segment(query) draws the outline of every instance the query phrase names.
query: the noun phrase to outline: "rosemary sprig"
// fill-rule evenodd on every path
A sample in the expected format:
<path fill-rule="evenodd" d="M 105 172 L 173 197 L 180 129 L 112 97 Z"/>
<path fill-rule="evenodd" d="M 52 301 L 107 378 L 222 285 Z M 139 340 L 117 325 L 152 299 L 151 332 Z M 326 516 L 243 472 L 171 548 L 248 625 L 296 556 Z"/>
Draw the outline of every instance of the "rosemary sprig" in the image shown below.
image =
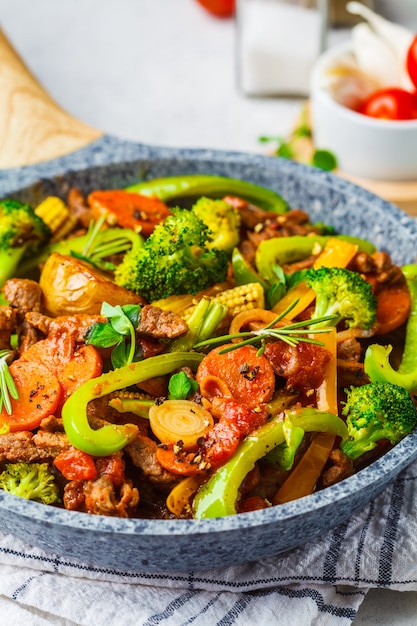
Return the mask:
<path fill-rule="evenodd" d="M 12 411 L 11 400 L 10 398 L 17 400 L 19 396 L 16 386 L 8 366 L 8 360 L 14 353 L 10 350 L 4 349 L 6 350 L 0 350 L 0 413 L 4 407 L 8 414 L 11 415 Z"/>
<path fill-rule="evenodd" d="M 335 315 L 324 316 L 319 318 L 296 322 L 279 327 L 275 327 L 277 323 L 283 319 L 297 304 L 298 299 L 292 302 L 286 309 L 275 317 L 271 322 L 261 329 L 254 331 L 245 331 L 211 338 L 205 341 L 200 342 L 193 347 L 197 349 L 215 344 L 227 343 L 234 339 L 241 339 L 243 340 L 221 350 L 218 354 L 223 354 L 239 348 L 246 345 L 254 345 L 261 343 L 257 353 L 259 357 L 265 351 L 266 339 L 270 338 L 280 340 L 292 346 L 296 346 L 300 341 L 317 345 L 323 346 L 323 343 L 308 336 L 313 331 L 309 328 L 316 324 L 337 319 Z M 329 332 L 331 328 L 316 329 L 313 334 L 325 333 Z"/>

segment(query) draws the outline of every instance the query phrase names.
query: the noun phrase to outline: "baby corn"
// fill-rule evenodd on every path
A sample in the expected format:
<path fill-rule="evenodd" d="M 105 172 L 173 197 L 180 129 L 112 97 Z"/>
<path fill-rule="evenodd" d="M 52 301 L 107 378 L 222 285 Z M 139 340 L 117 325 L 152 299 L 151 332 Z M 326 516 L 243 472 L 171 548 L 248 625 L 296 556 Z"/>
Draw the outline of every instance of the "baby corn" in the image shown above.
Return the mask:
<path fill-rule="evenodd" d="M 228 312 L 222 322 L 222 327 L 228 326 L 232 318 L 240 312 L 265 307 L 264 289 L 260 284 L 255 282 L 230 288 L 216 295 L 212 296 L 212 300 L 227 305 Z M 191 317 L 197 305 L 193 304 L 181 312 L 180 315 L 186 322 Z"/>
<path fill-rule="evenodd" d="M 51 243 L 62 240 L 64 238 L 73 230 L 76 224 L 77 220 L 71 213 L 64 201 L 60 198 L 55 196 L 47 196 L 35 209 L 35 213 L 48 225 L 52 232 Z"/>

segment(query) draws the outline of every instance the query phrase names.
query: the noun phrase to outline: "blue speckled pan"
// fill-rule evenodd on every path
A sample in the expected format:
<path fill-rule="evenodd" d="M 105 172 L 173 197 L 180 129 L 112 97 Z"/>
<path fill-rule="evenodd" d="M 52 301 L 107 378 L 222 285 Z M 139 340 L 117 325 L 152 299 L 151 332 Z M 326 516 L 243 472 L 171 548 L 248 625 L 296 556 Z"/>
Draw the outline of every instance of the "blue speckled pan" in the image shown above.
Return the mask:
<path fill-rule="evenodd" d="M 283 552 L 307 542 L 343 521 L 377 495 L 397 474 L 417 457 L 417 431 L 381 459 L 352 477 L 323 491 L 281 506 L 226 518 L 200 521 L 170 521 L 128 520 L 94 516 L 52 508 L 14 497 L 0 491 L 0 521 L 2 528 L 24 540 L 47 550 L 100 566 L 114 567 L 132 571 L 183 571 L 225 566 Z M 330 223 L 339 231 L 368 238 L 379 248 L 387 250 L 400 264 L 415 261 L 417 249 L 417 223 L 393 206 L 364 190 L 330 174 L 285 160 L 254 155 L 202 150 L 165 149 L 123 142 L 109 137 L 103 137 L 81 150 L 61 158 L 34 166 L 0 172 L 0 196 L 10 195 L 36 203 L 47 194 L 65 194 L 70 186 L 77 185 L 86 192 L 93 189 L 125 186 L 140 178 L 189 173 L 209 173 L 242 178 L 271 188 L 282 194 L 292 206 L 306 209 L 313 219 Z"/>

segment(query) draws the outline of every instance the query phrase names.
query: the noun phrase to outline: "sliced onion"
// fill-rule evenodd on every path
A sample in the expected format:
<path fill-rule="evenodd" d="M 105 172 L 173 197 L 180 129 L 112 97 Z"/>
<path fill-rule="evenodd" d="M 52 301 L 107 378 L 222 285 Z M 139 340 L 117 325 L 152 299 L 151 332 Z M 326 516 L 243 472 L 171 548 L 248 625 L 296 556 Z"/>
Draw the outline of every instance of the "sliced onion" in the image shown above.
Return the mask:
<path fill-rule="evenodd" d="M 177 444 L 180 442 L 183 449 L 191 449 L 197 445 L 198 439 L 205 436 L 214 425 L 212 415 L 198 403 L 187 400 L 166 400 L 161 404 L 152 406 L 149 411 L 149 418 L 151 429 L 154 434 L 162 443 Z"/>

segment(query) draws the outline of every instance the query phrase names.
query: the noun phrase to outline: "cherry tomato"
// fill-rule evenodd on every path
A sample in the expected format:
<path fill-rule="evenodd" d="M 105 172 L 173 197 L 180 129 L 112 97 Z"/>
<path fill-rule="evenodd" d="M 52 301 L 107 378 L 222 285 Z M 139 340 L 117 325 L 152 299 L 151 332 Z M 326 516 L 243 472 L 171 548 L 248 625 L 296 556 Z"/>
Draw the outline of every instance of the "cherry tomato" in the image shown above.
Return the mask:
<path fill-rule="evenodd" d="M 417 34 L 413 40 L 408 50 L 406 61 L 407 70 L 413 84 L 417 87 Z"/>
<path fill-rule="evenodd" d="M 235 7 L 235 0 L 197 0 L 202 6 L 212 14 L 218 17 L 229 17 L 233 15 Z"/>
<path fill-rule="evenodd" d="M 417 96 L 414 94 L 403 89 L 394 87 L 381 89 L 370 95 L 359 108 L 358 112 L 374 118 L 389 120 L 408 120 L 417 118 Z"/>

